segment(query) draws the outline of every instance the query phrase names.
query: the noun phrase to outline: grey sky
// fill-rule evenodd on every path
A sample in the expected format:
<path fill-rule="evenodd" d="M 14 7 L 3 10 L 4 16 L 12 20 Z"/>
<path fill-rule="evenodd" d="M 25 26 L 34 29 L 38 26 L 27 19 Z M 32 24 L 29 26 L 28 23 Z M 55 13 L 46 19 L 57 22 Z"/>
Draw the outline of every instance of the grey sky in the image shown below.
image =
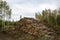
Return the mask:
<path fill-rule="evenodd" d="M 14 21 L 19 20 L 21 14 L 24 18 L 24 16 L 29 17 L 34 17 L 36 12 L 40 12 L 40 11 L 45 9 L 45 8 L 49 9 L 50 8 L 52 10 L 57 8 L 58 6 L 59 8 L 60 0 L 6 0 L 10 6 L 12 10 L 12 19 L 16 20 Z"/>

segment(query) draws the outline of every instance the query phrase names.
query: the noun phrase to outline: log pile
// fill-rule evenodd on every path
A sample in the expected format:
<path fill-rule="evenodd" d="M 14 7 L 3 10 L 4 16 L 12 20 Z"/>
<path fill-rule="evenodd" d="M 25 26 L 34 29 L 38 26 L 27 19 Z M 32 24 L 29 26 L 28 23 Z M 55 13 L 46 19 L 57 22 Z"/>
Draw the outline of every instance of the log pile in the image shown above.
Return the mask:
<path fill-rule="evenodd" d="M 57 34 L 54 33 L 54 30 L 52 28 L 48 27 L 43 24 L 38 20 L 31 18 L 22 18 L 21 20 L 20 18 L 20 22 L 19 20 L 17 24 L 16 31 L 18 28 L 18 30 L 29 34 L 35 36 L 33 37 L 37 36 L 35 37 L 41 37 L 43 35 L 48 38 L 46 39 L 48 40 L 49 37 L 51 40 L 52 40 L 56 37 L 53 36 Z"/>

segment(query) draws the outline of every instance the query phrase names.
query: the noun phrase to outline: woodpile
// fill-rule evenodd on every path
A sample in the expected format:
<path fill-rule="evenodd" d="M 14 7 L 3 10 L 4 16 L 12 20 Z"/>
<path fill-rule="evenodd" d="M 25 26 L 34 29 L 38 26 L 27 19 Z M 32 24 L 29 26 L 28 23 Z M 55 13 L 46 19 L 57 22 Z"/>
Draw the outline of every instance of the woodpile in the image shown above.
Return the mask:
<path fill-rule="evenodd" d="M 15 37 L 15 36 L 18 37 L 19 36 L 21 38 L 21 40 L 26 37 L 27 38 L 27 37 L 32 39 L 33 36 L 34 40 L 37 40 L 38 39 L 38 40 L 60 40 L 59 38 L 56 37 L 56 34 L 53 28 L 51 28 L 50 26 L 44 24 L 47 24 L 47 22 L 45 23 L 45 20 L 43 24 L 42 22 L 33 18 L 27 18 L 26 17 L 21 19 L 17 22 L 17 25 L 14 27 L 9 29 L 8 32 L 7 32 L 8 34 L 12 34 L 10 36 L 14 36 Z M 24 36 L 25 35 L 25 36 Z M 23 36 L 23 37 L 22 36 Z M 22 38 L 21 37 L 22 37 Z M 35 39 L 36 38 L 36 39 Z M 19 39 L 20 40 L 20 39 Z M 29 39 L 28 40 L 29 40 Z"/>
<path fill-rule="evenodd" d="M 38 20 L 31 18 L 22 18 L 21 20 L 20 18 L 20 22 L 19 20 L 16 28 L 17 30 L 18 28 L 18 30 L 23 32 L 28 33 L 37 37 L 39 37 L 44 33 L 46 35 L 50 36 L 54 36 L 55 34 L 54 35 L 54 30 L 49 27 L 48 27 L 43 24 Z"/>

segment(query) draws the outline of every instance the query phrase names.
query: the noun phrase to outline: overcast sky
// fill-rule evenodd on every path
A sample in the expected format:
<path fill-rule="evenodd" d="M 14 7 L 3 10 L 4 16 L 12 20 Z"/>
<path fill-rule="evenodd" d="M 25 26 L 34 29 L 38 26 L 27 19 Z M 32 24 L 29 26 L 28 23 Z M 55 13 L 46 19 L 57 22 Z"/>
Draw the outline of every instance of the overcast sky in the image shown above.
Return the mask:
<path fill-rule="evenodd" d="M 59 7 L 60 0 L 6 0 L 10 6 L 10 7 L 12 10 L 12 19 L 16 20 L 15 21 L 20 19 L 20 15 L 22 15 L 24 18 L 24 16 L 27 17 L 33 17 L 34 18 L 36 12 L 39 12 L 45 9 L 45 8 L 49 9 L 49 7 L 52 11 L 53 10 Z"/>

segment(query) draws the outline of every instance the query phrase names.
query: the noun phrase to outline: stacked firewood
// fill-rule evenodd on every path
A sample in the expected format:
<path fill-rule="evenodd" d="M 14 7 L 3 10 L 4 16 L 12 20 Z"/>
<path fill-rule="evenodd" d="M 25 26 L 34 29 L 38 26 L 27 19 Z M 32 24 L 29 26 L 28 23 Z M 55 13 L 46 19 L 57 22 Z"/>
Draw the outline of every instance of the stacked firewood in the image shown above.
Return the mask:
<path fill-rule="evenodd" d="M 45 36 L 48 37 L 46 36 L 51 37 L 55 38 L 53 36 L 55 35 L 54 30 L 48 27 L 41 23 L 41 21 L 31 18 L 23 18 L 19 21 L 18 22 L 16 29 L 18 29 L 18 30 L 23 32 L 28 33 L 34 36 L 39 37 L 43 35 Z M 46 35 L 44 35 L 44 34 L 45 34 Z"/>

